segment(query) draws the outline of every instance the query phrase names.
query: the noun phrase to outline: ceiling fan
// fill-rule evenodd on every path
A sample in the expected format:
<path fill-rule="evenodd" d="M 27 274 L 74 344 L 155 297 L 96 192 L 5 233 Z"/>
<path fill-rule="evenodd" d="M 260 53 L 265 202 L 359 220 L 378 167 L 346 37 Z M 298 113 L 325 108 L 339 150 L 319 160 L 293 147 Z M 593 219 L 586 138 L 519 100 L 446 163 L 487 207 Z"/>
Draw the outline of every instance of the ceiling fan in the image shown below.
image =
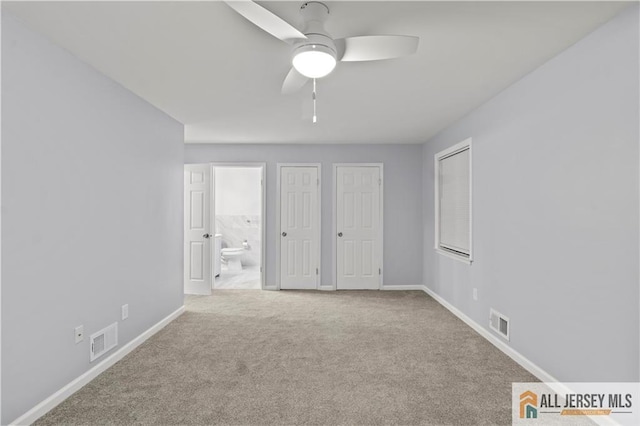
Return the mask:
<path fill-rule="evenodd" d="M 282 94 L 295 93 L 309 81 L 324 77 L 331 73 L 338 62 L 365 61 L 388 59 L 411 55 L 417 51 L 419 38 L 414 36 L 398 35 L 371 35 L 333 39 L 323 26 L 329 15 L 329 9 L 325 4 L 318 1 L 310 1 L 303 3 L 300 9 L 305 25 L 301 31 L 253 1 L 246 0 L 242 1 L 225 1 L 228 5 L 245 18 L 268 33 L 292 46 L 292 67 L 282 83 Z"/>

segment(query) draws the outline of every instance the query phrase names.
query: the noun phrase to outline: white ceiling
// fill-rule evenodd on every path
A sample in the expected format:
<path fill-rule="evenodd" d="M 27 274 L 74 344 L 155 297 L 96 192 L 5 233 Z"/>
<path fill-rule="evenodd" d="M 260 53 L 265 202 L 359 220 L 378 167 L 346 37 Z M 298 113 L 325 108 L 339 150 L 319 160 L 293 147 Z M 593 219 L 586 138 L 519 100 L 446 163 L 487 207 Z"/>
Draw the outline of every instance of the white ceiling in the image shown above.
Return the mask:
<path fill-rule="evenodd" d="M 280 95 L 281 83 L 290 67 L 290 47 L 247 22 L 223 2 L 34 2 L 2 3 L 24 22 L 185 125 L 186 142 L 367 143 L 422 143 L 611 18 L 628 3 L 608 2 L 465 2 L 329 1 L 331 13 L 326 28 L 335 38 L 372 34 L 403 34 L 420 36 L 419 52 L 411 57 L 367 63 L 340 63 L 334 72 L 318 82 L 318 124 L 311 124 L 311 85 L 294 95 Z M 302 2 L 261 2 L 261 4 L 293 25 L 300 26 L 299 6 Z"/>

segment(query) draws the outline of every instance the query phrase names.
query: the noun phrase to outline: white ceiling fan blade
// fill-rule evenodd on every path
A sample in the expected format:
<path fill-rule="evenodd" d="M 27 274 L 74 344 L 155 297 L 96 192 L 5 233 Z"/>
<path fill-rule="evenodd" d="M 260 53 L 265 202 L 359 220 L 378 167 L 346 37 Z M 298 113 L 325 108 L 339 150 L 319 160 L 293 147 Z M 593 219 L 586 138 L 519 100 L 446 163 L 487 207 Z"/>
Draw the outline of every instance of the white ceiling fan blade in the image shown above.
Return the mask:
<path fill-rule="evenodd" d="M 293 66 L 285 78 L 282 87 L 282 94 L 291 94 L 296 92 L 300 90 L 310 79 L 306 77 L 299 73 Z"/>
<path fill-rule="evenodd" d="M 226 3 L 238 13 L 254 24 L 275 37 L 290 44 L 295 40 L 304 39 L 308 38 L 304 34 L 282 19 L 266 9 L 254 2 L 249 0 L 244 0 L 240 1 L 226 1 Z"/>
<path fill-rule="evenodd" d="M 339 55 L 341 61 L 366 61 L 388 59 L 411 55 L 417 51 L 419 41 L 419 37 L 398 35 L 374 35 L 368 36 L 349 37 L 335 40 Z"/>

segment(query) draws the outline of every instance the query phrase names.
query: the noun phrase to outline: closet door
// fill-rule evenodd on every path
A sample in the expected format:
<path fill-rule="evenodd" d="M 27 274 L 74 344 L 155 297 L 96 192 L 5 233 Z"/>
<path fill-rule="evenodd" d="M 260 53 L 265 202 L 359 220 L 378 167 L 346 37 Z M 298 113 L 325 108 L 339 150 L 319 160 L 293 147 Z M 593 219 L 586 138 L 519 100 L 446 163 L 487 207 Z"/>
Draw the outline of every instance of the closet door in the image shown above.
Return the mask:
<path fill-rule="evenodd" d="M 295 166 L 281 165 L 280 170 L 280 273 L 280 289 L 318 289 L 320 244 L 319 191 L 319 166 Z"/>
<path fill-rule="evenodd" d="M 337 165 L 335 170 L 336 186 L 336 249 L 337 289 L 379 289 L 381 284 L 382 252 L 381 190 L 382 186 L 381 171 L 381 166 L 369 166 Z"/>

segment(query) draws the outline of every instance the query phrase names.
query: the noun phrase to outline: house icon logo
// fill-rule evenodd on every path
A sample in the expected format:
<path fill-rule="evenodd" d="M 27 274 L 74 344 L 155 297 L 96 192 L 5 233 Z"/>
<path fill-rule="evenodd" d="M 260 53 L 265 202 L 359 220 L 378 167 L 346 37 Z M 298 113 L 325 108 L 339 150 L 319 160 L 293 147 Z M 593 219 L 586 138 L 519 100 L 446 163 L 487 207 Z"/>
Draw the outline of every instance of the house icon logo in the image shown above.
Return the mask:
<path fill-rule="evenodd" d="M 538 399 L 537 394 L 528 390 L 520 394 L 520 403 L 519 418 L 537 418 L 537 407 Z"/>

